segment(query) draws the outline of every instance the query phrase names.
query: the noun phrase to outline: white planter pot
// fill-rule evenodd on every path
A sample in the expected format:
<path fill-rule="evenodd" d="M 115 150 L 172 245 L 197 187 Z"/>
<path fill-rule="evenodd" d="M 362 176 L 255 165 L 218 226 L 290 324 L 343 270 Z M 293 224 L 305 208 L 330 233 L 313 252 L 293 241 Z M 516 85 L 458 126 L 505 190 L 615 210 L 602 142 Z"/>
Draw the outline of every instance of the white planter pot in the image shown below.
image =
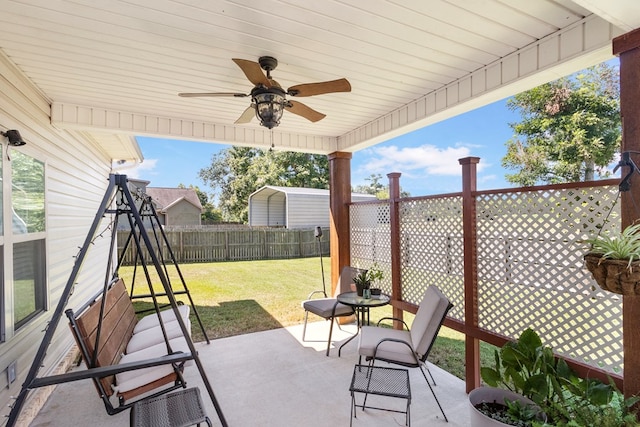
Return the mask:
<path fill-rule="evenodd" d="M 519 394 L 506 390 L 490 387 L 480 387 L 471 391 L 468 396 L 468 400 L 470 408 L 470 427 L 485 427 L 508 426 L 509 425 L 488 417 L 474 407 L 474 406 L 484 402 L 495 402 L 504 404 L 506 398 L 511 401 L 519 401 L 525 404 L 535 404 L 531 400 Z"/>

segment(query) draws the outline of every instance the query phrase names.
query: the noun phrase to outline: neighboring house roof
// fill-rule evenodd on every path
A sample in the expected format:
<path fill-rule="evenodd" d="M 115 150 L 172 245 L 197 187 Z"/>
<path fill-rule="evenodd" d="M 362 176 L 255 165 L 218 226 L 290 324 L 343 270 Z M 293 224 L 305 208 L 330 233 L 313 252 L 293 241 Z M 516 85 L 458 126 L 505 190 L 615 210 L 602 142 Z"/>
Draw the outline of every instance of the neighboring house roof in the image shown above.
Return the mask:
<path fill-rule="evenodd" d="M 188 188 L 172 188 L 150 187 L 146 187 L 146 194 L 150 196 L 155 204 L 158 211 L 163 212 L 183 200 L 187 201 L 202 211 L 202 206 L 195 190 Z"/>

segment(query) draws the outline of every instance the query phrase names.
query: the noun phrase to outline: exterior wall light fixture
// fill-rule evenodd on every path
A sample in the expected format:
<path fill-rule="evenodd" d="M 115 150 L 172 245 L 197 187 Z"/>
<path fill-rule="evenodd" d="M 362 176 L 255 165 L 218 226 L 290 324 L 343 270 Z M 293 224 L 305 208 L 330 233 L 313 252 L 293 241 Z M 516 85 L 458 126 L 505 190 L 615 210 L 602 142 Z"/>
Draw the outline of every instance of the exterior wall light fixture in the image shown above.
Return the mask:
<path fill-rule="evenodd" d="M 26 143 L 22 138 L 19 132 L 20 131 L 13 129 L 15 130 L 8 130 L 4 132 L 0 131 L 0 134 L 8 139 L 9 145 L 14 146 L 22 146 L 26 144 Z"/>

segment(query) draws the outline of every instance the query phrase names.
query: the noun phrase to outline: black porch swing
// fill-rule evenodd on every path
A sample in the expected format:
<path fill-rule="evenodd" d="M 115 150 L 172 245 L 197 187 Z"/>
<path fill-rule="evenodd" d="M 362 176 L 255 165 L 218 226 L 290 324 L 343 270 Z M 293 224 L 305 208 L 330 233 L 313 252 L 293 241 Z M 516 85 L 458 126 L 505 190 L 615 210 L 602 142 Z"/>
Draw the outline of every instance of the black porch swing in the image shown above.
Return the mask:
<path fill-rule="evenodd" d="M 173 390 L 187 387 L 181 373 L 185 363 L 195 363 L 222 425 L 227 424 L 193 343 L 184 310 L 178 304 L 175 295 L 182 294 L 187 296 L 192 310 L 208 344 L 208 337 L 161 225 L 150 197 L 140 194 L 133 195 L 129 189 L 126 176 L 110 174 L 108 187 L 84 243 L 79 252 L 70 275 L 20 392 L 11 408 L 7 423 L 10 427 L 15 425 L 30 390 L 41 387 L 87 379 L 92 379 L 109 415 L 134 407 L 139 402 L 155 399 Z M 97 234 L 97 230 L 105 214 L 113 215 L 113 220 L 109 227 L 112 231 L 107 270 L 102 291 L 76 311 L 67 308 L 66 313 L 83 358 L 87 366 L 86 370 L 45 377 L 37 376 L 58 324 L 66 308 L 84 259 Z M 126 216 L 131 231 L 126 240 L 125 249 L 133 242 L 135 246 L 135 264 L 130 296 L 125 289 L 123 281 L 117 277 L 117 270 L 123 260 L 125 251 L 118 258 L 118 264 L 110 276 L 116 245 L 116 230 L 119 216 Z M 139 322 L 146 325 L 153 323 L 158 332 L 145 335 L 161 342 L 144 343 L 142 351 L 132 353 L 132 358 L 125 360 L 129 353 L 119 358 L 133 334 L 137 321 L 131 302 L 131 298 L 152 298 L 154 311 Z M 114 392 L 106 380 L 129 372 L 146 373 L 160 367 L 166 375 L 161 379 L 156 378 L 129 394 L 119 394 L 119 406 L 113 406 L 110 399 Z M 163 247 L 167 248 L 171 263 L 175 266 L 183 290 L 174 290 L 169 278 L 169 272 L 163 254 Z M 149 290 L 149 294 L 133 294 L 138 263 L 142 268 Z M 154 290 L 148 260 L 152 264 L 163 289 L 162 293 Z M 171 382 L 175 384 L 150 394 L 146 392 Z M 142 399 L 130 402 L 126 400 L 140 393 L 147 393 Z M 147 219 L 154 238 L 153 243 L 144 224 Z M 167 297 L 168 303 L 161 306 L 157 297 Z M 75 313 L 89 313 L 82 319 Z M 170 307 L 162 312 L 162 307 Z"/>

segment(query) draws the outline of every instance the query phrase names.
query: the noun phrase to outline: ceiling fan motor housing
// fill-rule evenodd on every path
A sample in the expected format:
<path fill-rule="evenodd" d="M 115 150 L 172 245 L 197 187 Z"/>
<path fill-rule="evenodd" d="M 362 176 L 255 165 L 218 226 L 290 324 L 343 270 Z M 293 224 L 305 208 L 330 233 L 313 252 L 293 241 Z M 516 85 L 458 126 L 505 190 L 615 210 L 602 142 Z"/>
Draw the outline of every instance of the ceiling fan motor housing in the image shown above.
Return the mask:
<path fill-rule="evenodd" d="M 273 57 L 269 56 L 263 56 L 259 58 L 258 62 L 263 70 L 264 70 L 268 73 L 277 67 L 278 63 L 277 59 Z M 270 78 L 268 74 L 267 73 L 267 77 Z"/>

